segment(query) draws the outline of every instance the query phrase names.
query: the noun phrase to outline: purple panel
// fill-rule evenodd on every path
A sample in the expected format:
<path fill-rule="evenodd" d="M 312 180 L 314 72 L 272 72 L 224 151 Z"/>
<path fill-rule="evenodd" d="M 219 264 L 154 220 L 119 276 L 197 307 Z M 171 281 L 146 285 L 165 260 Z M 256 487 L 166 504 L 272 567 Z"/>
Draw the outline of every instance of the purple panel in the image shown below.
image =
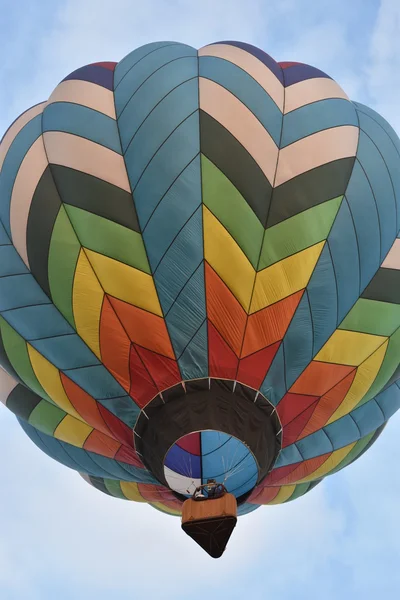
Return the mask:
<path fill-rule="evenodd" d="M 174 445 L 167 453 L 164 464 L 167 467 L 176 473 L 185 476 L 197 479 L 201 479 L 201 461 L 200 456 L 195 456 L 184 450 L 177 445 Z"/>
<path fill-rule="evenodd" d="M 96 65 L 87 65 L 76 70 L 63 79 L 63 81 L 70 80 L 81 80 L 91 82 L 97 84 L 110 90 L 113 90 L 114 71 L 104 67 Z"/>
<path fill-rule="evenodd" d="M 282 71 L 281 67 L 278 64 L 273 58 L 262 50 L 250 44 L 234 41 L 219 41 L 221 42 L 216 42 L 212 45 L 219 44 L 225 44 L 235 46 L 244 50 L 254 56 L 270 69 L 282 84 L 284 83 Z"/>
<path fill-rule="evenodd" d="M 327 78 L 332 79 L 327 74 L 316 68 L 309 65 L 303 64 L 297 64 L 288 67 L 283 70 L 285 87 L 289 86 L 302 81 L 313 78 Z"/>

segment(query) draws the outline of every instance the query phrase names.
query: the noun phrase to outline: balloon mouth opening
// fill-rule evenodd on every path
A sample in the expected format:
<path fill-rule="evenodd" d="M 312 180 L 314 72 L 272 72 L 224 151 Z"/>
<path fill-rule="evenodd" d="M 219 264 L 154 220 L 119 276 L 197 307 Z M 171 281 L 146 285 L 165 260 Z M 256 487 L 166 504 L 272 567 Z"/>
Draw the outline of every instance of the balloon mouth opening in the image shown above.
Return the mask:
<path fill-rule="evenodd" d="M 238 505 L 244 502 L 252 491 L 271 471 L 281 448 L 281 426 L 275 407 L 258 391 L 234 381 L 207 378 L 203 380 L 186 381 L 160 393 L 142 410 L 134 429 L 134 439 L 136 451 L 146 467 L 158 480 L 161 484 L 173 490 L 177 497 L 184 500 L 191 496 L 198 485 L 206 483 L 207 479 L 215 479 L 226 486 L 227 490 L 236 498 Z"/>

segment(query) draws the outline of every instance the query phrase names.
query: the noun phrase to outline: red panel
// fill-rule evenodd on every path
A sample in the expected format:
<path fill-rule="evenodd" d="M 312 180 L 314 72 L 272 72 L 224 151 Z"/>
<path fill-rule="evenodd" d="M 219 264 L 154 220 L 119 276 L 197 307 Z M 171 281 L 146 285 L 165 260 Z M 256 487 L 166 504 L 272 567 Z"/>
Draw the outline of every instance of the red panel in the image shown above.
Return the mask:
<path fill-rule="evenodd" d="M 316 402 L 320 398 L 317 396 L 295 394 L 287 392 L 277 406 L 277 412 L 283 426 L 288 424 L 304 411 Z"/>
<path fill-rule="evenodd" d="M 354 370 L 340 382 L 330 390 L 320 399 L 315 408 L 314 412 L 301 435 L 300 438 L 306 437 L 325 426 L 327 422 L 342 402 L 350 388 L 356 374 L 356 370 Z"/>
<path fill-rule="evenodd" d="M 311 417 L 316 406 L 318 401 L 318 398 L 314 403 L 305 410 L 287 425 L 283 427 L 282 447 L 285 447 L 297 441 L 301 433 Z"/>
<path fill-rule="evenodd" d="M 99 403 L 98 405 L 100 413 L 115 439 L 116 439 L 129 446 L 133 446 L 133 430 L 124 423 L 117 417 L 106 408 Z"/>
<path fill-rule="evenodd" d="M 100 322 L 100 345 L 102 362 L 125 390 L 129 393 L 130 387 L 130 378 L 129 359 L 131 342 L 115 312 L 108 298 L 105 297 L 103 303 Z"/>
<path fill-rule="evenodd" d="M 160 391 L 164 390 L 182 381 L 182 380 L 178 365 L 176 361 L 156 353 L 150 350 L 135 345 L 136 350 L 157 386 Z"/>
<path fill-rule="evenodd" d="M 140 468 L 144 468 L 144 466 L 133 448 L 125 445 L 122 445 L 118 451 L 115 456 L 115 460 L 135 466 Z"/>
<path fill-rule="evenodd" d="M 140 408 L 143 408 L 152 398 L 158 394 L 158 390 L 155 384 L 133 345 L 132 344 L 130 354 L 130 363 L 131 381 L 130 396 L 135 399 L 135 401 Z"/>
<path fill-rule="evenodd" d="M 274 486 L 278 484 L 283 478 L 287 476 L 295 470 L 296 470 L 300 463 L 296 463 L 284 466 L 279 468 L 273 469 L 263 482 L 262 485 L 265 487 Z"/>
<path fill-rule="evenodd" d="M 201 453 L 201 435 L 198 431 L 187 435 L 182 438 L 177 444 L 179 447 L 193 455 L 199 456 Z"/>
<path fill-rule="evenodd" d="M 333 453 L 329 453 L 322 455 L 297 464 L 295 469 L 288 475 L 279 480 L 280 485 L 289 485 L 294 484 L 298 482 L 302 479 L 309 476 L 322 466 L 331 455 Z"/>
<path fill-rule="evenodd" d="M 293 66 L 298 65 L 300 65 L 304 63 L 292 62 L 278 62 L 279 66 L 283 69 Z"/>
<path fill-rule="evenodd" d="M 238 365 L 238 358 L 233 351 L 224 340 L 212 324 L 208 321 L 208 336 L 209 358 L 209 375 L 212 377 L 227 379 L 235 379 Z"/>
<path fill-rule="evenodd" d="M 114 62 L 104 61 L 106 62 L 101 62 L 93 63 L 93 66 L 99 66 L 113 71 L 118 63 Z"/>
<path fill-rule="evenodd" d="M 262 487 L 262 485 L 255 488 L 250 496 L 247 501 L 248 503 L 257 504 L 267 504 L 276 498 L 280 490 L 280 487 Z"/>
<path fill-rule="evenodd" d="M 253 354 L 245 358 L 240 360 L 236 379 L 242 383 L 255 389 L 259 389 L 269 369 L 281 342 L 276 342 L 276 343 Z"/>
<path fill-rule="evenodd" d="M 94 398 L 87 393 L 74 382 L 61 372 L 60 374 L 62 383 L 65 391 L 72 405 L 81 416 L 85 422 L 100 431 L 108 435 L 112 436 L 112 434 L 105 422 L 99 410 L 99 405 Z"/>
<path fill-rule="evenodd" d="M 83 448 L 88 451 L 113 459 L 121 445 L 121 443 L 98 431 L 94 430 L 88 437 L 85 442 Z"/>

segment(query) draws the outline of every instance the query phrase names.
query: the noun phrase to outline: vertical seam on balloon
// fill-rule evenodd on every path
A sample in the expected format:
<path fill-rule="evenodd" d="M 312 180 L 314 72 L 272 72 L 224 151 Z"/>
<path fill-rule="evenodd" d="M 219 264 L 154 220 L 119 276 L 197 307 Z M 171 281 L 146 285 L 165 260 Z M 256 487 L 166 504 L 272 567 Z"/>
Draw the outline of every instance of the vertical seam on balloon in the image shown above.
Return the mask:
<path fill-rule="evenodd" d="M 345 202 L 348 208 L 353 228 L 355 240 L 357 248 L 358 266 L 358 295 L 362 294 L 361 293 L 361 259 L 359 242 L 354 217 L 348 200 L 346 194 L 343 199 Z M 352 308 L 354 305 L 353 303 Z"/>
<path fill-rule="evenodd" d="M 139 217 L 136 208 L 135 198 L 129 178 L 124 155 L 122 156 L 129 184 L 132 203 L 135 213 L 137 221 L 139 233 L 141 237 L 147 261 L 149 267 L 153 285 L 156 293 L 162 316 L 168 336 L 171 347 L 175 357 L 175 361 L 180 372 L 179 364 L 176 359 L 176 356 L 167 324 L 165 318 L 163 308 L 161 304 L 159 295 L 149 257 L 143 234 Z M 136 350 L 131 340 L 131 346 L 129 356 L 129 362 L 133 346 L 137 356 L 142 364 L 149 377 L 154 382 L 155 389 L 159 390 L 159 388 L 144 362 L 142 358 Z M 130 341 L 130 337 L 118 316 L 113 307 L 112 307 L 115 314 Z M 122 145 L 118 121 L 116 118 L 116 126 L 119 138 Z M 132 384 L 132 375 L 129 364 L 130 384 L 130 388 Z M 113 88 L 113 97 L 115 110 L 116 110 L 115 97 L 115 91 Z M 142 408 L 137 404 L 137 405 L 142 413 Z M 114 70 L 114 80 L 115 78 L 115 68 Z M 130 393 L 128 393 L 129 397 Z"/>

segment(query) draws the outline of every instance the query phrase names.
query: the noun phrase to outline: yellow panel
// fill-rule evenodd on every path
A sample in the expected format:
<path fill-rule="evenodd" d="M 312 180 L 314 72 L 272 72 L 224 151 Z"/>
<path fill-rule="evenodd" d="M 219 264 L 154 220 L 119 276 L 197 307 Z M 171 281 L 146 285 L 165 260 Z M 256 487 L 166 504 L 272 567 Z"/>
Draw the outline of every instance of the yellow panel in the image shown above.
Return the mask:
<path fill-rule="evenodd" d="M 304 483 L 313 481 L 317 479 L 326 475 L 340 464 L 353 449 L 357 442 L 355 442 L 333 452 L 329 458 L 323 463 L 320 468 L 315 471 L 310 475 L 300 480 L 295 483 Z"/>
<path fill-rule="evenodd" d="M 354 380 L 347 394 L 342 402 L 326 424 L 328 424 L 337 420 L 352 411 L 355 407 L 362 399 L 370 388 L 372 384 L 375 380 L 385 356 L 388 344 L 388 339 L 383 345 L 358 367 Z"/>
<path fill-rule="evenodd" d="M 59 370 L 53 365 L 35 349 L 29 344 L 27 344 L 29 356 L 32 367 L 39 382 L 53 402 L 67 413 L 83 421 L 82 418 L 72 405 L 63 387 Z"/>
<path fill-rule="evenodd" d="M 268 267 L 257 273 L 255 288 L 251 306 L 250 313 L 253 313 L 285 298 L 292 294 L 305 288 L 307 285 L 316 264 L 326 241 L 324 241 L 284 259 Z"/>
<path fill-rule="evenodd" d="M 158 315 L 162 317 L 162 313 L 152 276 L 118 261 L 98 253 L 85 249 L 88 258 L 105 292 L 123 301 Z"/>
<path fill-rule="evenodd" d="M 159 502 L 153 502 L 155 503 L 150 503 L 153 507 L 158 509 L 165 513 L 175 516 L 179 516 L 182 514 L 181 511 L 178 511 L 166 506 L 163 504 Z"/>
<path fill-rule="evenodd" d="M 358 366 L 363 362 L 383 344 L 387 341 L 387 337 L 380 336 L 344 330 L 336 330 L 317 355 L 314 360 L 352 366 Z"/>
<path fill-rule="evenodd" d="M 229 288 L 247 312 L 249 306 L 254 283 L 255 271 L 245 255 L 235 241 L 228 232 L 207 208 L 203 205 L 205 259 L 212 267 Z"/>
<path fill-rule="evenodd" d="M 79 256 L 74 277 L 73 292 L 73 310 L 77 333 L 85 342 L 98 358 L 101 359 L 99 335 L 99 325 L 102 306 L 104 297 L 104 293 L 93 269 L 92 268 L 84 250 L 81 250 Z"/>
<path fill-rule="evenodd" d="M 128 500 L 139 502 L 147 502 L 142 496 L 139 491 L 137 483 L 121 481 L 120 483 L 122 492 Z"/>
<path fill-rule="evenodd" d="M 281 487 L 277 495 L 273 500 L 268 503 L 268 505 L 272 505 L 279 504 L 286 502 L 292 495 L 296 489 L 296 485 L 286 485 Z"/>
<path fill-rule="evenodd" d="M 93 428 L 86 424 L 71 416 L 67 415 L 60 423 L 53 434 L 58 440 L 66 442 L 78 447 L 82 448 L 87 438 L 93 430 Z"/>

